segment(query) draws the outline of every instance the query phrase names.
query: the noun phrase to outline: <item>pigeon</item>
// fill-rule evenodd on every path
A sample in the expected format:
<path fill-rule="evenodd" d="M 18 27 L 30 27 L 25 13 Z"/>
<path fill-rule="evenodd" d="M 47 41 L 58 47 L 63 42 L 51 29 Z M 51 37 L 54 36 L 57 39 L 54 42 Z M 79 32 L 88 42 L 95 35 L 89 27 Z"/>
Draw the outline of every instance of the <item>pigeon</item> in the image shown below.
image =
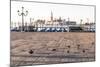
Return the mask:
<path fill-rule="evenodd" d="M 33 50 L 30 50 L 29 53 L 32 54 L 33 54 Z"/>

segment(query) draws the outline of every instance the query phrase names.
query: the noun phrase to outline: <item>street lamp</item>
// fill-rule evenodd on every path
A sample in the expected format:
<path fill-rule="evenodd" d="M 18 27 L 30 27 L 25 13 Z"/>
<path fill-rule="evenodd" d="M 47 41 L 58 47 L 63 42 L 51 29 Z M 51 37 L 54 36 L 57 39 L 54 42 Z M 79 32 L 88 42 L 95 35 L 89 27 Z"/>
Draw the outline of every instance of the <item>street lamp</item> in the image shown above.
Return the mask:
<path fill-rule="evenodd" d="M 22 16 L 22 31 L 24 31 L 24 16 L 27 16 L 28 15 L 28 11 L 26 10 L 24 14 L 24 7 L 22 7 L 22 11 L 21 14 L 19 10 L 17 11 L 19 16 Z"/>

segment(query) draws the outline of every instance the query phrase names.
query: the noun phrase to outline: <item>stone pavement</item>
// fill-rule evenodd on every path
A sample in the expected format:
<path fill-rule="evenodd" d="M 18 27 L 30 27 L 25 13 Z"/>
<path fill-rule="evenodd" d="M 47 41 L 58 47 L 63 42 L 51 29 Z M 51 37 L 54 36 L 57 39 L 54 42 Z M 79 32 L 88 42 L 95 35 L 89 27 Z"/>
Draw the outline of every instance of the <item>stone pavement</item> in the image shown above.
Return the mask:
<path fill-rule="evenodd" d="M 53 33 L 49 32 L 11 32 L 11 66 L 18 66 L 29 65 L 46 64 L 64 63 L 76 62 L 93 61 L 95 60 L 95 33 L 79 32 L 51 32 Z"/>

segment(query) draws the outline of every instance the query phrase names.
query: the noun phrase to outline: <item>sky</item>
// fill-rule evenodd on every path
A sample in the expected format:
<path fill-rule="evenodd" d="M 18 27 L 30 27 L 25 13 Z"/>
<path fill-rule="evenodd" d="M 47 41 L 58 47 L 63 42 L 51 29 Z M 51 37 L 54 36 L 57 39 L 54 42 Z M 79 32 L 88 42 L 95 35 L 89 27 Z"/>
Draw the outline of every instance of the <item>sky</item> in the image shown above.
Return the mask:
<path fill-rule="evenodd" d="M 86 21 L 90 22 L 94 22 L 95 19 L 94 18 L 95 14 L 94 16 L 94 7 L 92 6 L 86 6 L 72 5 L 55 4 L 42 3 L 28 2 L 20 2 L 16 1 L 18 2 L 14 1 L 11 1 L 11 21 L 14 22 L 20 22 L 22 21 L 22 17 L 20 16 L 18 16 L 18 11 L 17 13 L 18 9 L 21 13 L 22 8 L 21 8 L 23 5 L 24 9 L 24 13 L 27 9 L 28 13 L 28 15 L 24 17 L 24 22 L 30 22 L 30 18 L 34 18 L 34 21 L 38 19 L 41 19 L 50 20 L 51 12 L 52 10 L 53 14 L 53 18 L 57 18 L 62 17 L 60 18 L 68 20 L 69 17 L 71 21 L 77 21 L 75 22 L 80 23 L 80 19 L 84 20 L 82 21 L 84 22 L 88 22 Z M 87 19 L 88 17 L 88 21 Z"/>

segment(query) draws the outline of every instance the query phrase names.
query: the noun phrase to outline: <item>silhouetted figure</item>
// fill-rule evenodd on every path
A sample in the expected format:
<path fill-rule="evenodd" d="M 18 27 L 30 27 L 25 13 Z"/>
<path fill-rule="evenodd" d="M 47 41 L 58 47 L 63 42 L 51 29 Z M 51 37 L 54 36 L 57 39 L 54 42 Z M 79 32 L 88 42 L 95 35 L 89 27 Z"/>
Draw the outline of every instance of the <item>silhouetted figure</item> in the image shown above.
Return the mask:
<path fill-rule="evenodd" d="M 33 54 L 33 50 L 30 50 L 29 53 L 32 54 Z"/>

